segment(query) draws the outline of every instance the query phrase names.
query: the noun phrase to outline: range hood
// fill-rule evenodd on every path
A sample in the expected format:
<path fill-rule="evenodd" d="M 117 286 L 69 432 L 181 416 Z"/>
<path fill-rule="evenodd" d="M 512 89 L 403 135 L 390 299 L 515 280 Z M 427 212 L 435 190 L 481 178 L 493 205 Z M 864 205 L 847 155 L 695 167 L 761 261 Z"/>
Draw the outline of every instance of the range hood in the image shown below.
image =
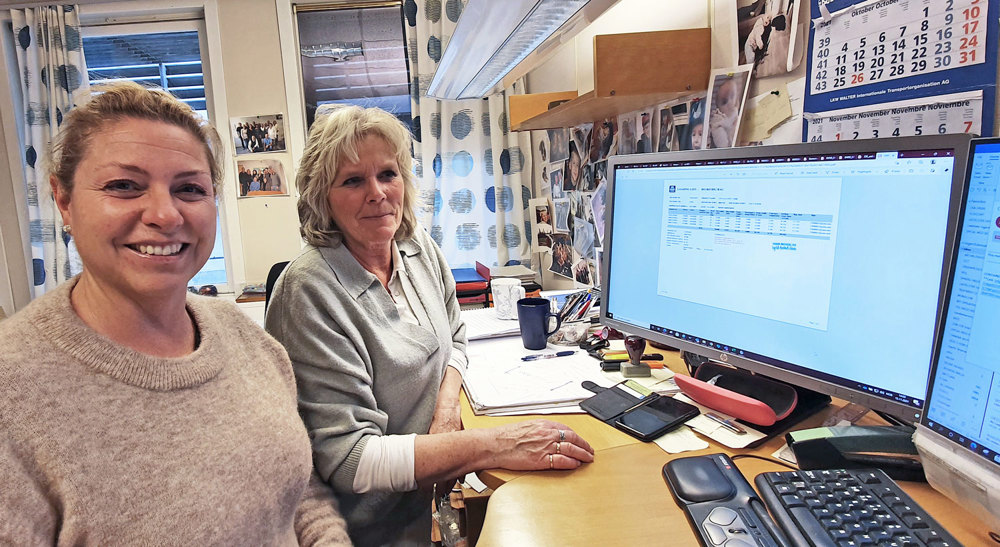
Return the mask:
<path fill-rule="evenodd" d="M 543 62 L 561 45 L 570 41 L 577 33 L 596 19 L 618 0 L 468 0 L 427 91 L 427 96 L 440 99 L 459 99 L 480 98 L 502 90 Z"/>

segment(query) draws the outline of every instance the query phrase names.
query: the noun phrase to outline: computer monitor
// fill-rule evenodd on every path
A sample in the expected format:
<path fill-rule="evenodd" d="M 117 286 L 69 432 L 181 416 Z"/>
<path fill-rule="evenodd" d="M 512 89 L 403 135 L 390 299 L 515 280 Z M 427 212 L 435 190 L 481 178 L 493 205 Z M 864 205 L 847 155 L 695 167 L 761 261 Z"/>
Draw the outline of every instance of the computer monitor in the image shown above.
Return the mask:
<path fill-rule="evenodd" d="M 960 223 L 959 235 L 947 290 L 938 347 L 929 385 L 927 410 L 917 434 L 917 442 L 929 482 L 987 521 L 995 531 L 1000 531 L 1000 138 L 973 140 L 968 167 L 969 184 Z"/>
<path fill-rule="evenodd" d="M 602 278 L 601 322 L 612 327 L 798 386 L 859 403 L 913 425 L 923 411 L 944 279 L 962 195 L 968 135 L 937 135 L 879 140 L 826 142 L 622 156 L 610 158 Z"/>

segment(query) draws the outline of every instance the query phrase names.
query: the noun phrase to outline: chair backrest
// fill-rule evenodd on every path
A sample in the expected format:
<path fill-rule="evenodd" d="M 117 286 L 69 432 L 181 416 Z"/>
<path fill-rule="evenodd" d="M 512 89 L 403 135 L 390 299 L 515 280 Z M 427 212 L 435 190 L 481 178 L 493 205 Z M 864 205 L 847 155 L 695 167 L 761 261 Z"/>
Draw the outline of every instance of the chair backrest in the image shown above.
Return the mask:
<path fill-rule="evenodd" d="M 265 313 L 267 308 L 272 290 L 277 280 L 281 273 L 290 261 L 284 261 L 274 264 L 270 269 L 267 278 L 265 288 Z"/>

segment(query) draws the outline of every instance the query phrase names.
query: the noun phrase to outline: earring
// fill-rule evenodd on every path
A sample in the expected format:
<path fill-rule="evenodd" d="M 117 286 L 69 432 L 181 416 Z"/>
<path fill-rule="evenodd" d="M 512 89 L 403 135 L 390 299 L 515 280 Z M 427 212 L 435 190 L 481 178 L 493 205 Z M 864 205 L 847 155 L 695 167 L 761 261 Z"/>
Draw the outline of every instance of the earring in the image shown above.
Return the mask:
<path fill-rule="evenodd" d="M 67 233 L 71 233 L 71 226 L 67 224 L 68 225 L 64 225 L 63 230 Z"/>

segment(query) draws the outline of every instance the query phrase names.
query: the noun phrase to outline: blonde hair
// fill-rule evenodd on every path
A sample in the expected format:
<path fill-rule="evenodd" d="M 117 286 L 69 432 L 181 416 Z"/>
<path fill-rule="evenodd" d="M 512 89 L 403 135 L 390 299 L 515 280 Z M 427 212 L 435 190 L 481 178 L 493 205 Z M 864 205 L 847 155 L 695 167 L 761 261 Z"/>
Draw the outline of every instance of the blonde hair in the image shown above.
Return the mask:
<path fill-rule="evenodd" d="M 352 105 L 337 105 L 313 123 L 296 177 L 296 186 L 300 195 L 297 206 L 300 222 L 300 232 L 304 240 L 311 245 L 325 247 L 336 245 L 342 241 L 341 231 L 332 218 L 329 205 L 329 191 L 335 180 L 339 166 L 343 161 L 359 162 L 358 145 L 368 136 L 377 136 L 385 141 L 393 151 L 404 183 L 402 220 L 393 238 L 397 240 L 407 239 L 413 235 L 417 222 L 414 206 L 416 190 L 412 168 L 410 132 L 403 123 L 390 113 L 376 107 L 364 108 Z"/>
<path fill-rule="evenodd" d="M 167 123 L 185 129 L 203 145 L 209 165 L 213 188 L 216 195 L 220 193 L 225 162 L 221 140 L 214 127 L 198 115 L 190 106 L 163 90 L 144 87 L 134 82 L 124 81 L 107 84 L 98 84 L 91 89 L 96 94 L 86 103 L 72 109 L 66 117 L 51 145 L 48 157 L 48 172 L 55 177 L 66 194 L 71 196 L 74 182 L 73 178 L 79 164 L 88 151 L 91 137 L 109 125 L 127 118 L 133 118 Z"/>

